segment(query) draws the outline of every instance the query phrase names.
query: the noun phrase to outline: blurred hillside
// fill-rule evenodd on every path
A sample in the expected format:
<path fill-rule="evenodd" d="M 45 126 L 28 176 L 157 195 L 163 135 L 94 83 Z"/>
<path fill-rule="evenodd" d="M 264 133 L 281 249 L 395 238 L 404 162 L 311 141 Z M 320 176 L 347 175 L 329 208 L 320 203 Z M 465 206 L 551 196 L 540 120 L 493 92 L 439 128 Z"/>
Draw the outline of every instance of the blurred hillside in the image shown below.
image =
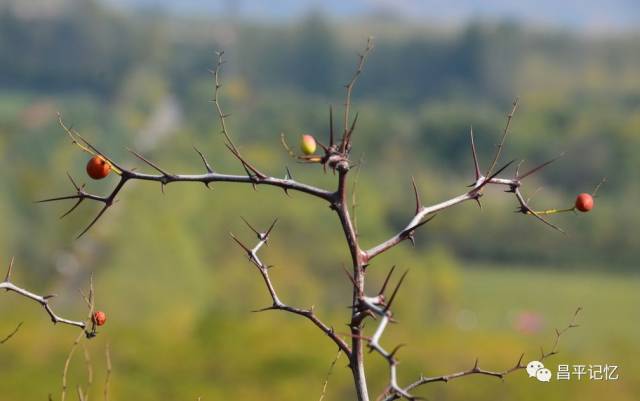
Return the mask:
<path fill-rule="evenodd" d="M 476 355 L 499 368 L 510 365 L 522 350 L 534 355 L 579 304 L 585 307 L 585 329 L 571 334 L 564 357 L 567 362 L 617 362 L 624 366 L 624 382 L 530 388 L 522 376 L 505 385 L 474 378 L 426 392 L 440 400 L 543 399 L 599 400 L 605 395 L 629 401 L 640 391 L 640 366 L 628 356 L 638 354 L 639 323 L 632 319 L 640 281 L 637 274 L 640 177 L 640 32 L 587 35 L 577 31 L 539 29 L 508 20 L 494 23 L 471 22 L 459 28 L 422 27 L 374 13 L 350 22 L 313 13 L 278 24 L 263 20 L 170 14 L 150 7 L 141 12 L 112 9 L 98 2 L 61 0 L 44 7 L 14 1 L 0 6 L 0 258 L 17 255 L 16 279 L 34 290 L 61 294 L 55 305 L 69 315 L 84 314 L 76 293 L 94 272 L 99 305 L 110 313 L 109 325 L 93 344 L 94 357 L 108 340 L 115 351 L 114 399 L 250 399 L 295 400 L 307 392 L 316 400 L 334 350 L 305 323 L 279 314 L 251 316 L 247 313 L 268 301 L 256 273 L 227 238 L 230 231 L 249 239 L 239 215 L 262 227 L 278 216 L 280 222 L 264 258 L 279 267 L 272 274 L 282 296 L 294 305 L 321 305 L 319 312 L 337 327 L 343 327 L 350 292 L 339 265 L 349 259 L 333 215 L 323 204 L 297 193 L 289 200 L 278 190 L 219 184 L 212 190 L 186 184 L 169 185 L 163 196 L 157 186 L 138 182 L 125 190 L 118 203 L 84 239 L 72 240 L 97 213 L 97 205 L 83 204 L 76 213 L 60 221 L 64 205 L 34 205 L 33 200 L 72 193 L 65 171 L 84 183 L 86 156 L 72 146 L 57 122 L 56 112 L 105 152 L 128 165 L 144 169 L 125 149 L 132 146 L 171 172 L 199 172 L 203 168 L 192 147 L 201 148 L 218 171 L 241 173 L 240 165 L 225 151 L 212 103 L 214 50 L 225 50 L 223 101 L 234 137 L 251 160 L 273 175 L 284 175 L 286 164 L 298 179 L 331 189 L 336 179 L 315 166 L 301 165 L 290 159 L 280 144 L 280 131 L 293 143 L 301 132 L 327 135 L 329 103 L 341 108 L 344 87 L 368 35 L 376 35 L 376 47 L 355 90 L 354 110 L 360 113 L 353 155 L 363 159 L 358 186 L 358 221 L 363 245 L 374 245 L 404 226 L 413 213 L 412 175 L 425 203 L 434 203 L 465 191 L 473 176 L 468 139 L 471 125 L 485 166 L 501 133 L 513 97 L 520 96 L 521 103 L 502 159 L 524 159 L 529 167 L 566 152 L 566 156 L 525 184 L 537 208 L 570 207 L 577 192 L 589 192 L 606 175 L 594 213 L 552 217 L 569 235 L 564 236 L 531 219 L 514 213 L 515 199 L 495 189 L 487 191 L 481 211 L 471 202 L 443 213 L 417 234 L 416 249 L 404 244 L 372 265 L 371 284 L 376 287 L 392 263 L 411 269 L 411 281 L 398 303 L 400 322 L 386 341 L 411 344 L 401 375 L 405 382 L 421 372 L 439 374 L 466 367 Z M 7 400 L 40 399 L 59 387 L 59 373 L 73 334 L 71 328 L 52 328 L 36 307 L 8 294 L 0 304 L 0 336 L 27 319 L 21 334 L 0 349 L 0 392 Z M 337 368 L 328 399 L 351 399 L 348 373 Z M 533 333 L 521 333 L 513 323 L 522 313 L 540 314 L 543 324 Z M 87 183 L 89 191 L 103 193 L 116 181 Z M 372 383 L 388 374 L 372 357 Z M 83 376 L 80 358 L 73 380 Z M 266 341 L 264 333 L 278 333 Z"/>
<path fill-rule="evenodd" d="M 456 33 L 395 30 L 378 38 L 376 51 L 356 92 L 356 108 L 362 116 L 356 154 L 365 154 L 362 191 L 373 191 L 363 202 L 375 202 L 376 176 L 388 180 L 393 192 L 370 224 L 388 233 L 406 222 L 410 198 L 409 179 L 412 174 L 424 182 L 425 199 L 436 201 L 461 190 L 471 177 L 468 143 L 468 128 L 473 126 L 485 161 L 498 138 L 513 96 L 520 95 L 522 102 L 505 155 L 536 164 L 566 151 L 567 156 L 527 184 L 530 193 L 542 186 L 537 202 L 540 208 L 569 205 L 577 191 L 590 191 L 603 176 L 609 177 L 594 216 L 562 216 L 555 219 L 570 230 L 564 247 L 556 247 L 558 236 L 533 222 L 514 218 L 511 199 L 500 195 L 487 200 L 483 213 L 465 207 L 434 224 L 418 245 L 443 243 L 463 258 L 524 263 L 532 259 L 566 265 L 607 265 L 607 269 L 633 266 L 639 254 L 632 233 L 640 215 L 629 212 L 638 199 L 638 170 L 640 83 L 640 43 L 637 36 L 590 38 L 558 32 L 536 32 L 506 23 L 492 26 L 472 25 Z M 226 49 L 229 61 L 225 72 L 227 108 L 233 110 L 235 133 L 246 146 L 264 153 L 268 166 L 279 171 L 287 161 L 278 143 L 279 131 L 294 136 L 303 131 L 326 133 L 328 103 L 338 104 L 367 25 L 343 26 L 313 15 L 293 25 L 275 27 L 232 21 L 169 18 L 161 15 L 122 15 L 92 3 L 81 2 L 61 13 L 24 17 L 5 8 L 0 16 L 0 83 L 2 90 L 3 173 L 9 183 L 11 210 L 24 210 L 24 219 L 49 217 L 51 210 L 39 208 L 35 215 L 30 200 L 61 190 L 60 185 L 51 185 L 51 176 L 61 177 L 70 166 L 61 164 L 56 152 L 71 152 L 53 117 L 58 110 L 87 136 L 118 151 L 134 143 L 159 107 L 169 101 L 181 114 L 180 126 L 161 147 L 168 165 L 179 161 L 195 168 L 193 158 L 176 151 L 192 142 L 216 152 L 221 143 L 209 102 L 212 86 L 208 71 L 214 60 L 214 49 Z M 33 175 L 33 192 L 20 194 L 30 187 L 21 176 L 45 168 L 54 174 Z M 479 238 L 473 228 L 491 220 L 493 235 Z M 20 219 L 15 225 L 28 232 L 30 223 Z M 504 242 L 519 238 L 505 251 Z"/>

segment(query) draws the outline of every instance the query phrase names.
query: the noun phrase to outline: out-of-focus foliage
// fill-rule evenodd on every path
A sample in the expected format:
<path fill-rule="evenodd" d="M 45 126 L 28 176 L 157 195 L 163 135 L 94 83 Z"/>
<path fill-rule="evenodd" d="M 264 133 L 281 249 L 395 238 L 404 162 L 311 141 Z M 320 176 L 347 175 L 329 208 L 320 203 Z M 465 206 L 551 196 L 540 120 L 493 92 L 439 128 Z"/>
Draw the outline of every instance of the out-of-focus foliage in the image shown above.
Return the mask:
<path fill-rule="evenodd" d="M 85 155 L 72 146 L 56 122 L 56 112 L 115 159 L 143 168 L 124 148 L 135 147 L 173 173 L 202 171 L 193 144 L 205 152 L 217 170 L 241 173 L 241 167 L 225 151 L 211 99 L 213 86 L 210 74 L 217 48 L 227 50 L 222 99 L 235 137 L 250 160 L 274 175 L 283 175 L 287 164 L 296 178 L 330 188 L 335 176 L 289 159 L 279 143 L 279 132 L 285 132 L 293 144 L 302 131 L 326 137 L 329 102 L 340 116 L 343 85 L 352 75 L 356 52 L 377 25 L 363 21 L 349 27 L 315 14 L 293 25 L 277 26 L 237 20 L 180 19 L 160 14 L 122 15 L 84 0 L 54 13 L 22 15 L 0 6 L 0 259 L 17 256 L 16 279 L 34 290 L 61 294 L 55 305 L 70 316 L 85 314 L 76 292 L 94 272 L 99 306 L 110 314 L 109 322 L 90 347 L 99 373 L 103 343 L 110 341 L 114 355 L 113 399 L 294 399 L 319 397 L 323 377 L 335 351 L 311 326 L 297 318 L 275 313 L 247 314 L 269 300 L 256 273 L 228 239 L 229 230 L 251 240 L 238 215 L 264 227 L 276 216 L 281 219 L 264 259 L 276 265 L 272 276 L 285 301 L 314 306 L 337 328 L 344 327 L 351 292 L 339 264 L 349 260 L 335 217 L 325 204 L 295 193 L 290 200 L 279 190 L 219 184 L 212 190 L 186 184 L 170 185 L 162 196 L 158 186 L 138 182 L 125 190 L 118 203 L 84 239 L 72 241 L 95 214 L 97 205 L 85 205 L 61 222 L 62 205 L 33 205 L 34 200 L 71 191 L 65 171 L 84 182 Z M 444 212 L 418 234 L 416 250 L 405 244 L 372 264 L 370 278 L 373 292 L 392 263 L 411 270 L 411 279 L 397 302 L 399 324 L 390 329 L 386 344 L 410 343 L 410 352 L 402 353 L 401 380 L 466 368 L 477 355 L 491 367 L 507 367 L 523 351 L 536 356 L 538 344 L 551 342 L 554 327 L 565 323 L 577 305 L 585 306 L 584 327 L 568 334 L 556 363 L 620 363 L 622 379 L 615 383 L 533 384 L 520 374 L 503 384 L 477 377 L 424 390 L 429 397 L 445 400 L 525 399 L 601 399 L 604 395 L 628 401 L 640 391 L 637 343 L 638 323 L 633 319 L 639 281 L 633 272 L 638 260 L 640 114 L 640 47 L 638 37 L 586 37 L 560 32 L 542 32 L 508 23 L 470 26 L 460 32 L 430 31 L 402 25 L 377 37 L 376 48 L 356 89 L 354 109 L 360 113 L 353 158 L 364 156 L 358 189 L 358 223 L 363 244 L 374 245 L 405 225 L 413 209 L 410 176 L 414 175 L 426 204 L 464 192 L 472 177 L 468 132 L 473 124 L 482 163 L 487 164 L 514 95 L 522 97 L 503 158 L 526 158 L 529 166 L 566 151 L 568 155 L 525 184 L 528 195 L 543 185 L 533 202 L 541 208 L 570 206 L 576 193 L 591 191 L 604 175 L 609 177 L 591 214 L 553 217 L 571 234 L 565 237 L 528 218 L 510 213 L 516 206 L 512 197 L 489 189 L 481 211 L 472 203 Z M 52 328 L 37 307 L 7 294 L 0 304 L 0 337 L 25 319 L 21 333 L 0 348 L 0 392 L 6 400 L 40 399 L 59 388 L 59 373 L 74 333 L 68 328 Z M 340 361 L 330 382 L 328 399 L 351 399 L 350 376 Z M 517 315 L 531 312 L 544 316 L 542 330 L 523 335 L 512 327 Z M 371 357 L 372 389 L 377 389 L 387 373 L 383 364 Z M 88 184 L 90 191 L 106 192 L 116 181 Z M 72 380 L 82 380 L 82 360 L 77 359 Z"/>

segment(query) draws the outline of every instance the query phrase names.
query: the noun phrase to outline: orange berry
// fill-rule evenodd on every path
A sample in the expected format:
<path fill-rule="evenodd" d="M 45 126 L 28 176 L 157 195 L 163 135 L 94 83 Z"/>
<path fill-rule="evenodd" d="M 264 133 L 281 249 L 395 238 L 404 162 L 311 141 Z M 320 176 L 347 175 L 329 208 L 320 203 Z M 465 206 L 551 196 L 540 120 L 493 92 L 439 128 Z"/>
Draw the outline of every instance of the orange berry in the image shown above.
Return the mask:
<path fill-rule="evenodd" d="M 99 156 L 93 156 L 88 162 L 86 168 L 87 174 L 92 178 L 96 180 L 102 179 L 106 177 L 109 173 L 111 169 L 111 165 L 105 160 Z"/>
<path fill-rule="evenodd" d="M 317 145 L 316 142 L 315 138 L 311 135 L 305 134 L 306 135 L 302 135 L 300 145 L 302 152 L 306 155 L 311 155 L 315 153 Z"/>
<path fill-rule="evenodd" d="M 575 208 L 582 212 L 587 212 L 594 208 L 594 200 L 592 196 L 592 195 L 586 193 L 582 193 L 577 196 L 575 203 Z"/>
<path fill-rule="evenodd" d="M 101 326 L 105 324 L 107 319 L 106 314 L 102 311 L 96 311 L 93 316 L 92 319 L 92 320 L 97 326 Z"/>

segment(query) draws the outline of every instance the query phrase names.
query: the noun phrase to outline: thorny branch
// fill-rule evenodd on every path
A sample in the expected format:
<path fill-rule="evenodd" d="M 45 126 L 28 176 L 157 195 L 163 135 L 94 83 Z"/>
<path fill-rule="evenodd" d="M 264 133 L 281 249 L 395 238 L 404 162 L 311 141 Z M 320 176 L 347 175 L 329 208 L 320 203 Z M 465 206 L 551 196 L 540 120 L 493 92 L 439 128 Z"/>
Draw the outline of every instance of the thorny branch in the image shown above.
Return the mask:
<path fill-rule="evenodd" d="M 60 323 L 78 327 L 84 330 L 88 327 L 86 321 L 77 321 L 64 318 L 56 314 L 53 310 L 49 302 L 49 300 L 56 296 L 55 294 L 49 295 L 39 295 L 18 286 L 10 281 L 14 263 L 14 259 L 12 258 L 3 282 L 0 282 L 0 290 L 11 291 L 36 302 L 42 306 L 54 324 Z M 94 334 L 93 330 L 86 330 L 84 334 L 88 337 Z"/>
<path fill-rule="evenodd" d="M 502 371 L 494 371 L 481 368 L 479 364 L 479 359 L 476 359 L 472 367 L 466 370 L 461 371 L 445 375 L 431 377 L 421 376 L 418 380 L 403 388 L 398 389 L 394 388 L 389 389 L 378 398 L 384 401 L 389 401 L 404 397 L 408 399 L 418 399 L 418 397 L 411 396 L 409 392 L 420 386 L 430 383 L 437 382 L 448 382 L 451 380 L 470 375 L 484 375 L 503 379 L 510 373 L 527 368 L 522 362 L 525 354 L 523 352 L 512 367 Z M 570 323 L 562 329 L 555 329 L 555 335 L 551 350 L 546 353 L 541 346 L 541 353 L 539 357 L 540 362 L 558 353 L 558 347 L 560 338 L 569 330 L 580 326 L 576 323 L 578 315 L 582 308 L 580 307 L 576 309 Z"/>
<path fill-rule="evenodd" d="M 104 214 L 114 204 L 119 193 L 129 181 L 135 180 L 159 182 L 163 190 L 166 185 L 175 182 L 199 182 L 208 187 L 213 182 L 224 182 L 248 183 L 254 186 L 259 185 L 277 186 L 285 191 L 293 190 L 305 193 L 329 201 L 333 198 L 333 193 L 307 184 L 300 183 L 294 180 L 289 173 L 282 179 L 265 175 L 245 159 L 231 138 L 227 125 L 228 114 L 224 114 L 220 104 L 219 92 L 222 85 L 219 78 L 223 63 L 223 52 L 219 52 L 215 70 L 211 71 L 214 77 L 215 83 L 214 97 L 212 101 L 216 107 L 226 147 L 241 163 L 247 175 L 237 175 L 223 174 L 215 172 L 203 153 L 195 147 L 194 149 L 207 169 L 205 174 L 173 174 L 168 172 L 136 151 L 128 149 L 134 156 L 158 172 L 160 174 L 152 174 L 140 173 L 132 169 L 127 169 L 102 152 L 71 127 L 66 126 L 60 114 L 58 117 L 59 123 L 74 144 L 81 148 L 84 152 L 101 157 L 110 164 L 113 170 L 120 178 L 113 190 L 106 196 L 91 194 L 85 190 L 85 185 L 77 185 L 71 176 L 67 174 L 75 192 L 70 195 L 44 199 L 36 202 L 41 203 L 74 200 L 73 206 L 60 217 L 63 218 L 72 212 L 85 200 L 94 201 L 103 205 L 96 216 L 77 237 L 83 236 Z"/>
<path fill-rule="evenodd" d="M 457 196 L 442 202 L 428 206 L 422 205 L 415 182 L 413 180 L 413 188 L 416 200 L 416 205 L 414 217 L 410 221 L 401 231 L 385 241 L 365 251 L 365 259 L 367 263 L 377 256 L 387 251 L 403 241 L 408 239 L 413 242 L 416 229 L 425 224 L 439 212 L 469 200 L 475 200 L 481 208 L 480 198 L 483 194 L 483 189 L 488 185 L 496 185 L 506 187 L 505 192 L 514 194 L 519 206 L 516 211 L 526 215 L 533 216 L 546 225 L 560 232 L 565 233 L 562 229 L 542 216 L 544 214 L 551 214 L 568 210 L 543 211 L 539 212 L 532 208 L 522 194 L 522 181 L 557 160 L 560 156 L 543 163 L 520 175 L 519 171 L 520 163 L 512 178 L 503 178 L 497 177 L 510 166 L 515 160 L 510 161 L 493 173 L 493 166 L 488 170 L 491 174 L 486 176 L 481 173 L 474 139 L 473 130 L 470 130 L 470 140 L 474 167 L 475 181 L 470 185 L 471 189 Z M 516 99 L 514 107 L 507 120 L 507 127 L 504 132 L 508 133 L 508 127 L 518 104 Z M 496 152 L 492 164 L 496 164 L 504 142 L 504 137 Z"/>
<path fill-rule="evenodd" d="M 390 381 L 383 399 L 388 400 L 398 398 L 416 399 L 409 392 L 420 385 L 435 381 L 445 381 L 472 374 L 479 374 L 500 377 L 521 368 L 521 358 L 513 368 L 502 372 L 495 372 L 481 369 L 477 361 L 470 370 L 432 378 L 423 377 L 418 381 L 404 388 L 398 384 L 396 354 L 400 346 L 388 351 L 381 346 L 380 340 L 389 322 L 394 322 L 391 307 L 406 273 L 400 279 L 390 297 L 386 300 L 385 293 L 393 268 L 389 273 L 379 293 L 372 297 L 365 296 L 365 270 L 374 258 L 408 239 L 413 242 L 418 228 L 426 224 L 439 212 L 469 200 L 475 200 L 481 208 L 480 198 L 488 185 L 503 186 L 506 192 L 513 194 L 518 205 L 517 212 L 530 216 L 558 231 L 564 231 L 547 219 L 547 215 L 574 210 L 576 208 L 535 210 L 522 192 L 523 180 L 552 163 L 555 158 L 520 174 L 521 161 L 510 178 L 500 176 L 515 160 L 509 162 L 497 168 L 519 101 L 514 100 L 498 145 L 485 174 L 481 170 L 473 132 L 470 132 L 471 153 L 473 160 L 474 181 L 465 192 L 450 199 L 428 206 L 423 206 L 415 180 L 412 184 L 416 203 L 414 215 L 405 227 L 390 238 L 368 249 L 361 248 L 355 222 L 355 216 L 351 217 L 347 197 L 348 175 L 354 163 L 350 159 L 352 140 L 358 117 L 350 118 L 352 91 L 373 48 L 373 39 L 369 38 L 365 50 L 359 57 L 356 69 L 350 81 L 345 85 L 344 126 L 342 136 L 337 143 L 334 132 L 333 107 L 329 107 L 329 135 L 328 146 L 317 140 L 324 155 L 296 155 L 286 143 L 285 136 L 281 136 L 282 144 L 290 155 L 303 162 L 321 164 L 324 170 L 330 169 L 338 174 L 336 191 L 326 190 L 294 180 L 288 167 L 284 178 L 276 178 L 263 173 L 246 159 L 232 139 L 227 124 L 228 115 L 223 112 L 219 98 L 221 86 L 220 74 L 224 61 L 222 52 L 218 53 L 217 64 L 212 73 L 215 85 L 213 98 L 226 148 L 241 164 L 245 174 L 239 175 L 222 174 L 215 171 L 202 151 L 194 149 L 207 172 L 200 174 L 175 174 L 131 149 L 133 155 L 154 170 L 154 174 L 138 172 L 134 169 L 127 169 L 96 148 L 73 129 L 67 126 L 59 116 L 59 122 L 74 144 L 89 154 L 100 156 L 109 163 L 119 179 L 113 190 L 105 196 L 91 194 L 69 177 L 75 191 L 72 195 L 46 199 L 39 202 L 73 200 L 74 204 L 62 217 L 72 212 L 86 199 L 103 205 L 97 215 L 79 235 L 84 235 L 105 213 L 115 202 L 118 195 L 128 182 L 136 180 L 158 182 L 162 187 L 175 182 L 198 182 L 208 186 L 216 182 L 230 182 L 257 185 L 273 186 L 282 189 L 288 196 L 290 190 L 304 193 L 325 200 L 338 216 L 352 260 L 352 273 L 346 272 L 353 285 L 350 326 L 351 347 L 332 328 L 321 321 L 315 314 L 313 308 L 306 309 L 291 307 L 280 300 L 269 276 L 269 267 L 258 258 L 258 251 L 266 244 L 275 222 L 263 233 L 244 221 L 258 237 L 258 243 L 251 249 L 232 234 L 232 238 L 246 253 L 261 275 L 272 300 L 272 305 L 260 310 L 281 310 L 305 317 L 327 335 L 349 359 L 349 366 L 353 374 L 356 394 L 359 401 L 369 401 L 364 364 L 363 349 L 365 345 L 385 359 L 390 365 Z M 17 288 L 6 280 L 1 288 L 11 289 L 39 302 L 45 307 L 54 321 L 65 321 L 50 312 L 46 299 Z M 369 317 L 380 319 L 377 328 L 370 338 L 362 334 L 364 321 Z M 543 359 L 556 352 L 557 342 L 566 329 L 558 332 L 552 351 L 542 354 Z M 83 327 L 84 323 L 68 321 Z M 356 204 L 354 196 L 353 209 L 354 215 Z"/>
<path fill-rule="evenodd" d="M 234 234 L 230 234 L 232 238 L 245 252 L 250 260 L 257 268 L 263 279 L 272 300 L 272 305 L 255 311 L 260 312 L 270 310 L 280 310 L 302 316 L 308 319 L 333 341 L 346 355 L 351 356 L 351 350 L 345 341 L 337 334 L 333 328 L 328 326 L 319 319 L 315 313 L 313 306 L 307 309 L 299 308 L 290 306 L 282 302 L 278 296 L 274 286 L 269 275 L 269 270 L 272 266 L 264 264 L 258 256 L 258 251 L 268 242 L 270 233 L 276 225 L 277 218 L 265 232 L 261 232 L 257 230 L 249 223 L 243 219 L 245 223 L 256 235 L 258 239 L 258 243 L 253 248 L 249 248 L 237 238 Z"/>

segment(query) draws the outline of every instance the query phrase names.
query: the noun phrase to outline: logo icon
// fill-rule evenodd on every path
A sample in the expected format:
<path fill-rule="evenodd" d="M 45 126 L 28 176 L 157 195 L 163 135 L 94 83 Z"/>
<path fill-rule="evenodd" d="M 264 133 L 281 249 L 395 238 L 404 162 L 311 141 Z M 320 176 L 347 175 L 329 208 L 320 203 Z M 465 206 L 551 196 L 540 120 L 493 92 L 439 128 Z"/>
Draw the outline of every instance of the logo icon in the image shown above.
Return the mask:
<path fill-rule="evenodd" d="M 548 382 L 551 380 L 552 374 L 550 370 L 544 367 L 543 363 L 539 361 L 532 361 L 527 364 L 526 368 L 527 374 L 528 372 L 529 377 L 534 377 L 538 380 L 542 382 Z"/>

